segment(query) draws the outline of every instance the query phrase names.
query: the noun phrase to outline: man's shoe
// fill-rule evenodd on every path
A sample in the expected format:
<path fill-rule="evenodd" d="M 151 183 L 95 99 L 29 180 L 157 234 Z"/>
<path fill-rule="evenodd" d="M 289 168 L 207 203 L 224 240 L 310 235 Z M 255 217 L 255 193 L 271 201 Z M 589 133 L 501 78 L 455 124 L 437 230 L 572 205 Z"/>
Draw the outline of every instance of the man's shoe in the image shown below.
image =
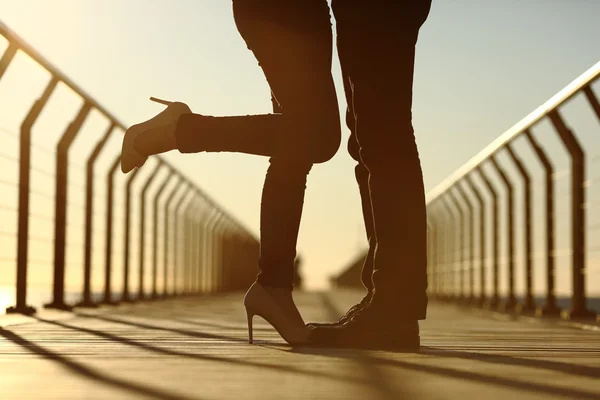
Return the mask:
<path fill-rule="evenodd" d="M 346 314 L 339 318 L 338 321 L 330 323 L 309 323 L 305 325 L 310 328 L 323 327 L 333 327 L 342 325 L 347 322 L 358 312 L 365 308 L 370 302 L 372 297 L 373 292 L 371 289 L 359 303 L 351 307 L 346 313 Z"/>
<path fill-rule="evenodd" d="M 393 314 L 380 312 L 371 304 L 355 314 L 344 324 L 333 326 L 317 326 L 312 329 L 309 338 L 311 344 L 330 347 L 339 347 L 395 351 L 418 351 L 420 346 L 419 326 L 417 320 L 397 320 Z"/>

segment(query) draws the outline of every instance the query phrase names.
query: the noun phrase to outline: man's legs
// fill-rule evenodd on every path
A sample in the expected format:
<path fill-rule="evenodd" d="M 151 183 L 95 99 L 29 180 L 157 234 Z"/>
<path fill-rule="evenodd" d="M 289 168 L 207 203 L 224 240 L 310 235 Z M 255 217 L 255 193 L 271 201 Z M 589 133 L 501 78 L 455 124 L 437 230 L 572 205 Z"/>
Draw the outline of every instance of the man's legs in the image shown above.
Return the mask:
<path fill-rule="evenodd" d="M 426 212 L 422 173 L 412 125 L 412 91 L 415 47 L 419 29 L 429 13 L 430 0 L 394 3 L 374 0 L 334 0 L 333 9 L 337 21 L 339 58 L 353 95 L 348 101 L 355 119 L 355 132 L 360 151 L 360 159 L 368 171 L 368 185 L 372 211 L 375 241 L 373 273 L 374 294 L 370 304 L 347 323 L 336 329 L 314 335 L 332 343 L 367 345 L 384 338 L 395 338 L 405 330 L 414 336 L 409 346 L 418 345 L 418 330 L 417 319 L 425 319 L 427 306 L 426 247 Z M 401 339 L 397 344 L 403 346 Z"/>

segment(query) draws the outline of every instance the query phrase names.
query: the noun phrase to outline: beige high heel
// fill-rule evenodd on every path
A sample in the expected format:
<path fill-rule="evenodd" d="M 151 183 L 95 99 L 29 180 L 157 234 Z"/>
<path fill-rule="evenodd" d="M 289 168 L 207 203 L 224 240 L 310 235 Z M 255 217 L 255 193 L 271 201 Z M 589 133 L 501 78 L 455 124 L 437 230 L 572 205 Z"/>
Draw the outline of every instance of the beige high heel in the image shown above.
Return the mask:
<path fill-rule="evenodd" d="M 286 316 L 275 300 L 263 286 L 258 283 L 254 283 L 247 292 L 244 298 L 244 305 L 246 309 L 248 324 L 249 343 L 253 344 L 253 316 L 260 316 L 273 326 L 284 340 L 290 344 L 307 344 L 310 330 L 304 326 L 299 326 Z"/>
<path fill-rule="evenodd" d="M 185 104 L 180 102 L 173 102 L 160 99 L 154 97 L 150 97 L 151 101 L 168 106 L 163 111 L 151 119 L 141 123 L 131 126 L 125 133 L 122 146 L 121 161 L 121 168 L 123 173 L 127 173 L 136 167 L 140 167 L 144 164 L 148 157 L 138 152 L 135 147 L 135 141 L 138 136 L 152 129 L 159 129 L 164 130 L 165 135 L 174 135 L 176 124 L 180 115 L 191 112 L 190 108 Z"/>

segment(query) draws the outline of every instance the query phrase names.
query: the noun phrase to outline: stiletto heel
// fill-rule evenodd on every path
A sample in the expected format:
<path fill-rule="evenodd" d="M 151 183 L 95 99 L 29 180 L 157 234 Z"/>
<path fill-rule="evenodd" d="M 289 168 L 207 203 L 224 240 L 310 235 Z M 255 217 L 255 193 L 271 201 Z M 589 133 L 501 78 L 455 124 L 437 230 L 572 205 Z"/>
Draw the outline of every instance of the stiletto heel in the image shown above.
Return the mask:
<path fill-rule="evenodd" d="M 154 97 L 150 97 L 150 100 L 157 103 L 169 106 L 170 105 L 174 103 L 174 102 L 161 99 Z"/>
<path fill-rule="evenodd" d="M 249 343 L 253 343 L 252 324 L 252 316 L 259 316 L 265 320 L 275 328 L 282 338 L 290 344 L 307 344 L 310 331 L 306 326 L 293 322 L 293 318 L 289 318 L 282 310 L 279 306 L 276 300 L 263 286 L 258 283 L 254 283 L 247 292 L 244 298 L 244 305 L 246 309 L 248 319 L 249 337 Z"/>
<path fill-rule="evenodd" d="M 254 313 L 252 313 L 247 307 L 246 309 L 248 326 L 248 330 L 249 344 L 253 344 L 253 319 Z"/>

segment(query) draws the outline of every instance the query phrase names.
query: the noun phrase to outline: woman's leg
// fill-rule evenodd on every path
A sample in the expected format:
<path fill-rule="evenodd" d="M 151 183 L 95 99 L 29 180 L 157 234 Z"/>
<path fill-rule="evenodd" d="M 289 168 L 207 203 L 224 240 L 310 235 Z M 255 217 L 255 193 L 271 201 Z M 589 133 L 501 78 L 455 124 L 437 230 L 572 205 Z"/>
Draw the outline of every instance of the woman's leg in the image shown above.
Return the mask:
<path fill-rule="evenodd" d="M 327 6 L 310 17 L 314 24 L 295 29 L 294 21 L 287 18 L 299 18 L 298 14 L 288 8 L 273 21 L 270 14 L 262 18 L 248 0 L 241 2 L 234 1 L 234 10 L 237 26 L 248 46 L 254 53 L 268 81 L 274 97 L 275 114 L 249 117 L 231 117 L 221 123 L 239 128 L 226 131 L 224 135 L 207 142 L 222 149 L 271 156 L 263 190 L 261 209 L 261 246 L 258 282 L 267 287 L 292 289 L 297 238 L 302 211 L 307 176 L 313 163 L 325 161 L 336 153 L 340 140 L 339 112 L 331 71 L 332 35 Z M 201 130 L 194 130 L 194 122 L 204 123 L 201 118 L 191 116 L 181 120 L 180 125 L 184 125 L 186 120 L 191 124 L 188 138 L 194 141 L 202 135 Z"/>

